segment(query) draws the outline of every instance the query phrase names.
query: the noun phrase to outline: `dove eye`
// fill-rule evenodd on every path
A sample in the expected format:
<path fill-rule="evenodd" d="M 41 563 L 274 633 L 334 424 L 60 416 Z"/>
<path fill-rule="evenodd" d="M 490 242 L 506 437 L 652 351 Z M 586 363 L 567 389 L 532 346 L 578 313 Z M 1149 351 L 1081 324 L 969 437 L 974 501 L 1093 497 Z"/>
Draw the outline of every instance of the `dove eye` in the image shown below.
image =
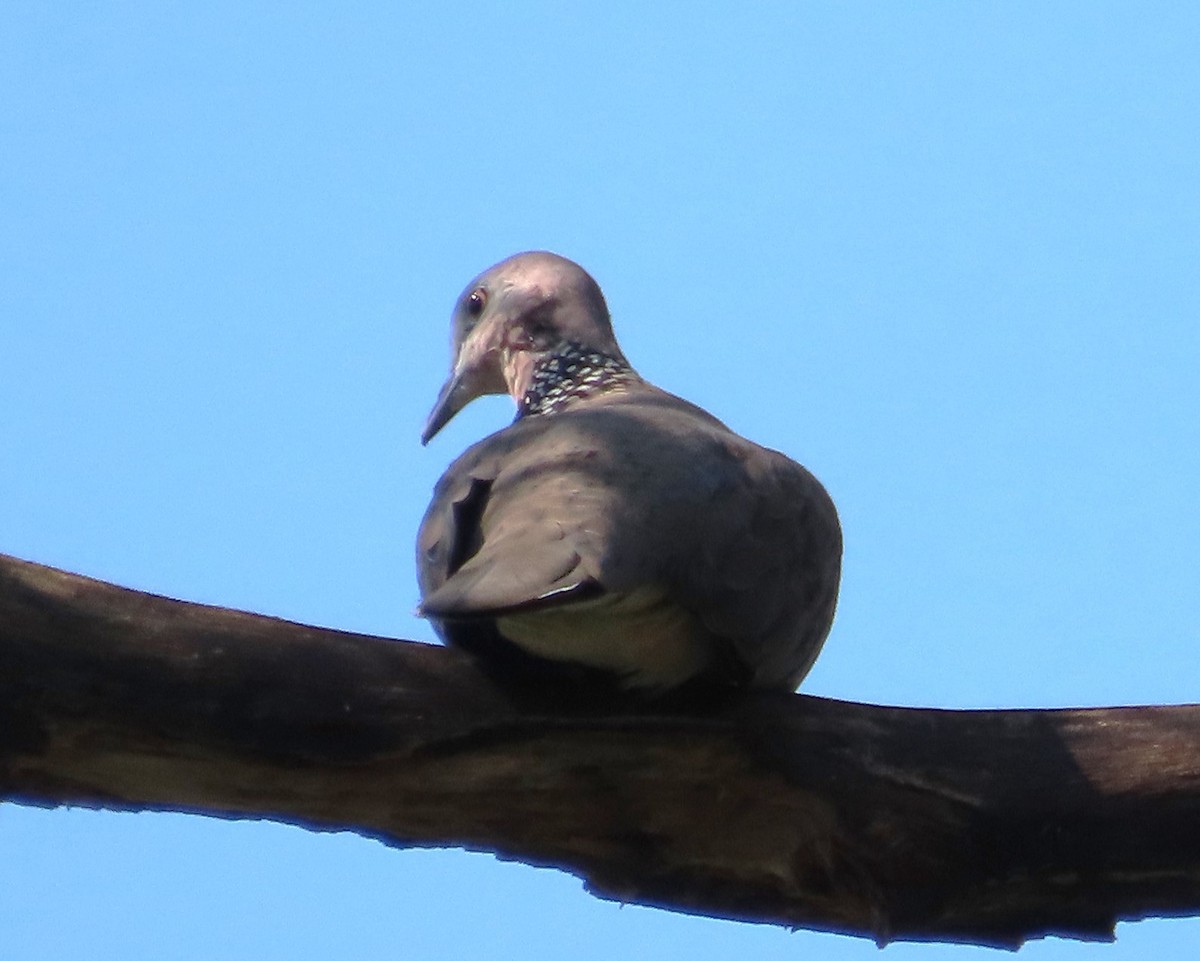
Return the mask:
<path fill-rule="evenodd" d="M 481 288 L 477 288 L 466 298 L 465 308 L 467 315 L 473 318 L 478 318 L 483 311 L 487 297 L 486 292 Z"/>

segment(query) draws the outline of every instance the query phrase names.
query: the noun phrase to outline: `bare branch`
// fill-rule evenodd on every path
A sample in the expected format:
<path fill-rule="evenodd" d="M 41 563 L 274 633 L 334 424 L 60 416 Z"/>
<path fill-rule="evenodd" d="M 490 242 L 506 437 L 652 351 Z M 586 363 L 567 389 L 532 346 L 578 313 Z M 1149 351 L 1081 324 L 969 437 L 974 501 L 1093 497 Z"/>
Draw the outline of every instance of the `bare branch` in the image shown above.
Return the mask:
<path fill-rule="evenodd" d="M 1108 940 L 1117 919 L 1200 913 L 1200 706 L 985 712 L 898 709 L 787 695 L 740 700 L 703 715 L 549 711 L 516 704 L 452 650 L 322 629 L 156 597 L 0 556 L 0 797 L 33 804 L 187 811 L 219 816 L 258 817 L 373 836 L 397 846 L 453 845 L 574 872 L 599 896 L 707 915 L 844 932 L 877 939 L 948 940 L 1007 946 L 1047 934 Z"/>

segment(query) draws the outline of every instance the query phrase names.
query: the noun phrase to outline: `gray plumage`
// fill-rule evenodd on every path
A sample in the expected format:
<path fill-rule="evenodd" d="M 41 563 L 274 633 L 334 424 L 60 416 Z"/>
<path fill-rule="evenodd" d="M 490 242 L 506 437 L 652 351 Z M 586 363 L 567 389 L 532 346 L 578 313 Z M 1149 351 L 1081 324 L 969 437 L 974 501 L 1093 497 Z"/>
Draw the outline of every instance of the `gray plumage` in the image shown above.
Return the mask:
<path fill-rule="evenodd" d="M 841 535 L 834 506 L 819 482 L 798 463 L 738 436 L 707 412 L 644 381 L 628 364 L 614 339 L 602 293 L 581 267 L 551 253 L 529 253 L 504 261 L 479 276 L 462 294 L 454 317 L 454 369 L 431 414 L 423 439 L 427 440 L 475 395 L 507 391 L 518 401 L 518 421 L 469 448 L 439 480 L 419 533 L 417 556 L 423 611 L 447 642 L 464 646 L 489 666 L 609 677 L 619 686 L 654 695 L 695 683 L 793 690 L 810 668 L 832 624 L 840 573 Z"/>

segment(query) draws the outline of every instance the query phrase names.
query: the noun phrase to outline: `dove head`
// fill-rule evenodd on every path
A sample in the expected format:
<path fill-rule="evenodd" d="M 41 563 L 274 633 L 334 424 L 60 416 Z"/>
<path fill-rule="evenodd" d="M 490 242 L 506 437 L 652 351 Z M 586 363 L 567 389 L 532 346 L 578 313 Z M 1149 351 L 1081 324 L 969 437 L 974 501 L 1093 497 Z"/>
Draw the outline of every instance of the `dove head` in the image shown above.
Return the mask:
<path fill-rule="evenodd" d="M 526 394 L 539 364 L 567 349 L 583 349 L 626 363 L 615 338 L 604 297 L 596 281 L 578 265 L 566 258 L 547 252 L 527 252 L 510 257 L 480 274 L 467 286 L 457 301 L 452 320 L 452 370 L 437 398 L 422 434 L 422 443 L 426 443 L 474 398 L 489 394 L 509 393 L 519 403 Z"/>

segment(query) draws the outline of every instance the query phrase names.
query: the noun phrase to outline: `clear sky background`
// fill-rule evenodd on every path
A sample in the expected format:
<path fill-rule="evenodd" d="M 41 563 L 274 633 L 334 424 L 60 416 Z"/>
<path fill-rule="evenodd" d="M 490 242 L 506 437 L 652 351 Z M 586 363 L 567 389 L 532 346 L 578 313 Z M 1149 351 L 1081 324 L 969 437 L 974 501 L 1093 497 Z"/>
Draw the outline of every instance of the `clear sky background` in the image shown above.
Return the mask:
<path fill-rule="evenodd" d="M 506 398 L 479 402 L 423 450 L 417 434 L 446 369 L 449 309 L 476 272 L 518 249 L 549 248 L 581 261 L 604 286 L 625 351 L 644 375 L 810 466 L 839 503 L 847 544 L 839 621 L 805 689 L 818 695 L 891 704 L 958 707 L 1035 707 L 1200 701 L 1200 270 L 1200 7 L 1191 3 L 988 3 L 572 4 L 267 4 L 9 3 L 0 22 L 0 550 L 137 588 L 344 629 L 432 640 L 415 607 L 412 541 L 433 482 L 459 450 L 512 417 Z M 867 941 L 702 919 L 596 901 L 570 876 L 452 850 L 400 852 L 354 836 L 181 816 L 0 808 L 0 959 L 29 959 L 575 959 L 876 958 Z M 1037 941 L 1022 955 L 1033 959 L 1195 959 L 1200 920 L 1122 924 L 1116 947 Z M 888 958 L 994 957 L 981 949 L 898 944 Z"/>

